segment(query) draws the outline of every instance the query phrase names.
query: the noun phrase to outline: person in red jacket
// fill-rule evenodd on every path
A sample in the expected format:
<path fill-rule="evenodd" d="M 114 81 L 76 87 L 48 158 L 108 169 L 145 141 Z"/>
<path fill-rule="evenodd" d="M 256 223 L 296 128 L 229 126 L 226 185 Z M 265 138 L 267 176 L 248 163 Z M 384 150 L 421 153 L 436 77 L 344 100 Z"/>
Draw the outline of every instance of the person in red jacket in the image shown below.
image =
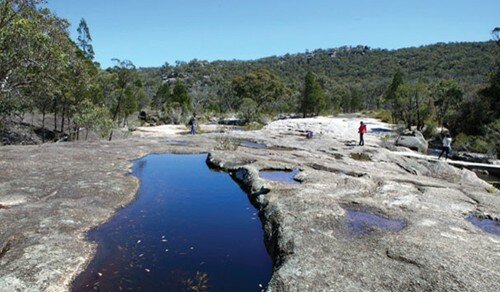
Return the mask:
<path fill-rule="evenodd" d="M 365 124 L 361 121 L 360 124 L 360 128 L 359 126 L 358 132 L 360 136 L 360 139 L 359 146 L 364 146 L 364 134 L 367 133 L 367 128 Z"/>

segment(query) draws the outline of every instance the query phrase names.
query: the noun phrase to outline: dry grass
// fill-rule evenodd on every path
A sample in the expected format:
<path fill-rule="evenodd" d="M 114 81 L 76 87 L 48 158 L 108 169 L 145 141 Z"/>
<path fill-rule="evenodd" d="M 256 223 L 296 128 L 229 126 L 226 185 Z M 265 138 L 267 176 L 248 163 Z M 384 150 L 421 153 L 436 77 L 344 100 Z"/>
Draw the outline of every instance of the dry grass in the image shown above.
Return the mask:
<path fill-rule="evenodd" d="M 352 159 L 360 161 L 372 161 L 371 157 L 368 155 L 364 153 L 351 153 L 350 156 Z"/>

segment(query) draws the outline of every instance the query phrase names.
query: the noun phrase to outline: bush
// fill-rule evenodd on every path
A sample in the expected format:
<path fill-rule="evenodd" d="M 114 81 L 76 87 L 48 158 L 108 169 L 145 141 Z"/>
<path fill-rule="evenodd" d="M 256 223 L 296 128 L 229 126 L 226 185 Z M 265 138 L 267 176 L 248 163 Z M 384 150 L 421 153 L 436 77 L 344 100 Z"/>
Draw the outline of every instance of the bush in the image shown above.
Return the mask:
<path fill-rule="evenodd" d="M 246 131 L 253 131 L 262 129 L 265 126 L 260 123 L 256 122 L 252 122 L 248 124 L 244 127 L 245 132 Z"/>
<path fill-rule="evenodd" d="M 375 118 L 380 120 L 383 122 L 387 123 L 391 123 L 392 121 L 392 116 L 389 110 L 382 109 L 374 112 L 372 112 L 371 116 L 375 117 Z"/>
<path fill-rule="evenodd" d="M 462 151 L 469 151 L 470 147 L 470 142 L 471 138 L 467 135 L 463 133 L 459 133 L 454 139 L 452 146 L 454 148 L 457 150 Z"/>
<path fill-rule="evenodd" d="M 240 106 L 239 111 L 239 117 L 247 123 L 254 122 L 259 122 L 260 118 L 260 112 L 258 111 L 258 107 L 256 102 L 253 99 L 249 98 L 244 98 Z"/>
<path fill-rule="evenodd" d="M 490 141 L 480 136 L 469 136 L 463 133 L 458 134 L 453 141 L 452 147 L 459 151 L 463 151 L 470 152 L 488 154 L 492 156 L 496 154 L 496 146 L 494 141 Z"/>
<path fill-rule="evenodd" d="M 492 145 L 480 137 L 474 137 L 472 145 L 472 152 L 483 153 L 489 153 L 492 148 Z"/>
<path fill-rule="evenodd" d="M 422 134 L 424 135 L 424 137 L 428 139 L 429 138 L 434 137 L 437 133 L 437 126 L 438 126 L 436 121 L 431 121 L 427 122 Z"/>

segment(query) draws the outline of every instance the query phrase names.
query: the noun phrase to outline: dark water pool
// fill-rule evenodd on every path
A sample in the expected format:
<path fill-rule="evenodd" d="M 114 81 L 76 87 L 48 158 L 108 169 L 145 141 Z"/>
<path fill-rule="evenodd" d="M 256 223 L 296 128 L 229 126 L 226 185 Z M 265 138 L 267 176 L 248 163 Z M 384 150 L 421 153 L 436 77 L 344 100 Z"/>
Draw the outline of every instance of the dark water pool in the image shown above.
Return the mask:
<path fill-rule="evenodd" d="M 442 149 L 438 148 L 428 148 L 427 153 L 427 155 L 438 157 L 442 151 Z"/>
<path fill-rule="evenodd" d="M 133 175 L 141 179 L 140 192 L 136 200 L 122 210 L 106 224 L 89 233 L 88 238 L 98 244 L 97 254 L 85 272 L 76 279 L 73 286 L 73 291 L 128 291 L 201 291 L 208 286 L 209 291 L 260 291 L 269 282 L 272 272 L 272 262 L 265 249 L 261 224 L 256 211 L 250 203 L 245 192 L 232 180 L 228 174 L 212 171 L 205 164 L 206 155 L 168 155 L 149 155 L 134 164 Z"/>
<path fill-rule="evenodd" d="M 406 225 L 405 221 L 400 219 L 388 219 L 376 214 L 353 210 L 347 210 L 347 214 L 346 225 L 349 230 L 349 233 L 351 236 L 358 237 L 371 235 L 378 232 L 382 232 L 386 231 L 395 232 L 402 230 Z"/>
<path fill-rule="evenodd" d="M 484 231 L 495 235 L 500 236 L 500 222 L 495 220 L 483 218 L 478 218 L 478 217 L 474 215 L 470 215 L 465 219 L 474 225 L 478 227 Z"/>
<path fill-rule="evenodd" d="M 396 132 L 391 129 L 387 128 L 371 128 L 369 129 L 370 133 L 379 134 L 391 134 Z"/>
<path fill-rule="evenodd" d="M 299 184 L 301 183 L 293 178 L 300 172 L 300 171 L 301 170 L 296 168 L 291 171 L 283 170 L 275 170 L 261 171 L 259 172 L 259 176 L 264 179 L 269 180 L 276 181 L 287 184 Z"/>

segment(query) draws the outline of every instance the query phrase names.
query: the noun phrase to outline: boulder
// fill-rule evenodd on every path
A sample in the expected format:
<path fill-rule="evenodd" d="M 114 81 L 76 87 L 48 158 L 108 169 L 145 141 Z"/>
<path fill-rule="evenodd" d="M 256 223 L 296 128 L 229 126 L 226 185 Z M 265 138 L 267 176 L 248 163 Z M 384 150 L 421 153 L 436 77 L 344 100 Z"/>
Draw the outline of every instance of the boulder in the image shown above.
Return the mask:
<path fill-rule="evenodd" d="M 410 149 L 418 151 L 422 153 L 426 153 L 428 148 L 428 143 L 425 139 L 421 132 L 414 130 L 416 131 L 408 131 L 401 133 L 397 139 L 396 140 L 396 146 L 402 146 L 410 148 Z"/>
<path fill-rule="evenodd" d="M 149 110 L 143 110 L 139 112 L 138 119 L 142 121 L 151 125 L 157 125 L 161 124 L 161 119 L 159 114 L 157 111 Z"/>

